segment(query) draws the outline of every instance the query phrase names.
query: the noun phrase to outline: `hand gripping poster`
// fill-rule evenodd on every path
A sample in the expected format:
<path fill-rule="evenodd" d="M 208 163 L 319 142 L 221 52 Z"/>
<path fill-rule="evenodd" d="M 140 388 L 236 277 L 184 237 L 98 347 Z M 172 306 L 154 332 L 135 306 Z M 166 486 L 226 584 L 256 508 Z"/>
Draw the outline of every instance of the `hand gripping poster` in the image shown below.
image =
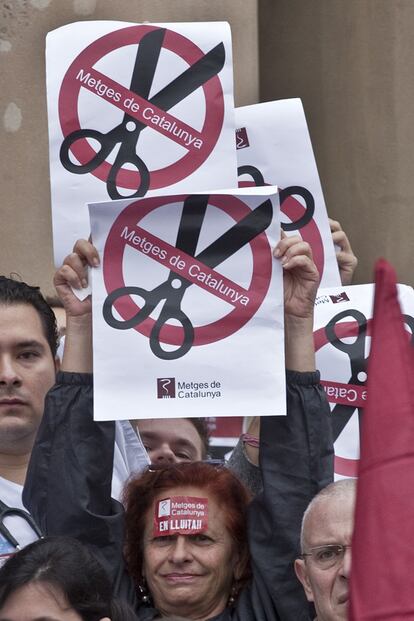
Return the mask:
<path fill-rule="evenodd" d="M 252 188 L 227 194 L 187 194 L 90 204 L 92 239 L 101 257 L 101 267 L 92 270 L 95 415 L 96 420 L 202 416 L 232 416 L 285 414 L 285 388 L 282 275 L 280 263 L 273 258 L 272 251 L 280 236 L 278 199 L 275 188 Z"/>
<path fill-rule="evenodd" d="M 47 34 L 46 58 L 51 190 L 55 260 L 58 265 L 71 249 L 75 240 L 90 235 L 87 202 L 142 197 L 148 195 L 204 190 L 211 187 L 237 187 L 237 165 L 234 144 L 234 116 L 231 38 L 229 25 L 223 22 L 170 24 L 136 24 L 108 21 L 84 21 L 64 26 Z"/>
<path fill-rule="evenodd" d="M 282 228 L 288 235 L 299 233 L 312 247 L 314 258 L 320 274 L 322 287 L 341 285 L 323 194 L 302 104 L 299 98 L 262 103 L 236 109 L 236 138 L 239 180 L 239 185 L 253 184 L 260 185 L 269 184 L 278 186 L 279 190 Z"/>
<path fill-rule="evenodd" d="M 367 364 L 370 348 L 374 285 L 369 284 L 331 288 L 319 290 L 315 310 L 314 336 L 316 356 L 316 365 L 321 374 L 321 380 L 330 403 L 335 453 L 335 478 L 356 477 L 358 470 L 360 438 L 360 426 L 367 397 Z M 405 319 L 408 339 L 412 339 L 414 332 L 414 291 L 410 286 L 398 285 L 399 300 Z"/>

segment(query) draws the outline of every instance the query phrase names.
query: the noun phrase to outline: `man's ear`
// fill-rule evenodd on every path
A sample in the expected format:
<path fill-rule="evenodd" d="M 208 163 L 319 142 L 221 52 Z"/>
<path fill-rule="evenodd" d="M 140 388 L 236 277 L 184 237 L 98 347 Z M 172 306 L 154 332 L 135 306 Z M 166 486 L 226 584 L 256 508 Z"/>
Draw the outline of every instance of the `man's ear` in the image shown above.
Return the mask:
<path fill-rule="evenodd" d="M 54 362 L 55 370 L 56 374 L 60 371 L 61 363 L 60 357 L 58 356 L 56 356 L 54 360 Z"/>
<path fill-rule="evenodd" d="M 294 565 L 296 575 L 303 587 L 307 598 L 309 602 L 314 602 L 313 591 L 309 580 L 308 573 L 306 564 L 303 559 L 296 559 Z"/>

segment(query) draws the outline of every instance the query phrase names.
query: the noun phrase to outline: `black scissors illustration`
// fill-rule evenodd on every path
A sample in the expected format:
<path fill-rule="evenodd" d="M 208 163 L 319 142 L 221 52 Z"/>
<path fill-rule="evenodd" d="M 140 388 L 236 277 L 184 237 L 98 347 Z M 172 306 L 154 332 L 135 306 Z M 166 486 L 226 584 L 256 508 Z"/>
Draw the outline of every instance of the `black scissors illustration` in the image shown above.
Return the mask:
<path fill-rule="evenodd" d="M 192 347 L 194 340 L 194 328 L 190 320 L 180 307 L 185 292 L 192 282 L 171 270 L 167 280 L 151 291 L 134 286 L 122 287 L 111 292 L 106 299 L 103 306 L 103 315 L 105 320 L 111 327 L 124 330 L 134 327 L 146 319 L 161 301 L 165 300 L 164 304 L 150 334 L 150 348 L 157 357 L 167 360 L 177 359 L 185 355 Z M 232 255 L 266 229 L 271 222 L 273 211 L 271 200 L 266 200 L 223 234 L 194 258 L 208 267 L 214 268 Z M 195 255 L 202 224 L 208 204 L 209 196 L 194 195 L 188 197 L 184 203 L 176 243 L 176 247 L 191 256 Z M 113 307 L 116 301 L 126 295 L 137 295 L 144 299 L 144 306 L 129 320 L 119 320 L 113 316 Z M 183 327 L 184 335 L 182 344 L 174 351 L 166 351 L 161 347 L 160 332 L 171 318 Z"/>
<path fill-rule="evenodd" d="M 142 158 L 138 156 L 136 151 L 139 135 L 148 126 L 125 113 L 123 121 L 106 134 L 94 129 L 79 129 L 67 135 L 61 145 L 60 158 L 63 166 L 70 172 L 77 174 L 89 173 L 103 163 L 119 142 L 120 146 L 107 179 L 107 194 L 113 199 L 126 198 L 118 191 L 117 176 L 125 164 L 130 164 L 139 172 L 140 182 L 135 192 L 127 197 L 132 198 L 144 196 L 147 192 L 150 184 L 150 172 Z M 143 36 L 139 44 L 130 86 L 130 90 L 165 112 L 184 99 L 218 73 L 224 67 L 225 51 L 223 43 L 218 44 L 150 99 L 148 99 L 166 31 L 160 28 L 151 31 Z M 84 164 L 74 163 L 70 158 L 70 150 L 74 143 L 85 138 L 93 139 L 100 144 L 100 148 L 90 161 Z"/>
<path fill-rule="evenodd" d="M 20 550 L 21 546 L 14 536 L 11 533 L 4 523 L 5 518 L 13 516 L 18 517 L 26 521 L 26 522 L 40 539 L 43 537 L 42 533 L 31 515 L 26 511 L 22 509 L 9 507 L 0 500 L 0 533 L 16 550 Z"/>
<path fill-rule="evenodd" d="M 309 190 L 301 186 L 290 186 L 279 190 L 280 207 L 287 198 L 296 195 L 301 196 L 305 202 L 305 213 L 298 219 L 289 223 L 281 223 L 281 228 L 285 231 L 299 230 L 309 223 L 313 217 L 315 209 L 315 202 L 313 196 Z M 262 186 L 266 185 L 264 178 L 260 170 L 253 166 L 249 165 L 238 167 L 238 174 L 239 178 L 242 174 L 247 174 L 251 176 L 256 186 Z"/>
<path fill-rule="evenodd" d="M 367 320 L 363 313 L 355 309 L 350 309 L 339 313 L 332 318 L 325 328 L 325 332 L 328 340 L 334 347 L 348 355 L 350 360 L 351 373 L 351 377 L 348 383 L 352 385 L 365 386 L 366 380 L 367 358 L 365 352 L 367 329 Z M 352 406 L 336 404 L 332 411 L 332 421 L 333 439 L 335 443 L 356 409 Z M 358 325 L 358 333 L 355 339 L 352 343 L 345 343 L 342 339 L 337 336 L 336 329 L 337 324 L 342 320 L 349 317 L 354 319 Z M 361 426 L 362 414 L 362 408 L 358 408 L 359 424 Z"/>

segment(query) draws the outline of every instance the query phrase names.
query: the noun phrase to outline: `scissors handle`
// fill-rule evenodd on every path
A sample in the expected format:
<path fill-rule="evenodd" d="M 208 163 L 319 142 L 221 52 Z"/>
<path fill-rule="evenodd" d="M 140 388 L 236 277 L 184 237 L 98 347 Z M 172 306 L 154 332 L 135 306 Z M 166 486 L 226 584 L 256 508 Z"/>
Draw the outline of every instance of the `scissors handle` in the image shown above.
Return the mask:
<path fill-rule="evenodd" d="M 139 134 L 134 138 L 133 134 L 130 134 L 131 138 L 122 142 L 114 163 L 111 168 L 107 180 L 107 188 L 110 198 L 114 200 L 125 198 L 136 198 L 144 196 L 148 190 L 150 182 L 150 173 L 145 163 L 136 153 L 136 144 Z M 140 180 L 136 190 L 131 194 L 126 195 L 119 192 L 117 181 L 118 175 L 125 164 L 131 164 L 139 174 Z M 137 128 L 140 132 L 142 128 Z"/>
<path fill-rule="evenodd" d="M 151 331 L 150 338 L 150 348 L 156 356 L 166 360 L 179 358 L 186 354 L 192 347 L 194 339 L 194 328 L 189 318 L 180 308 L 180 303 L 186 289 L 191 283 L 172 274 L 168 280 L 149 292 L 141 288 L 133 286 L 119 288 L 111 292 L 107 297 L 103 306 L 103 317 L 107 324 L 116 329 L 125 330 L 135 327 L 147 318 L 162 299 L 166 299 L 164 305 Z M 182 326 L 184 333 L 184 340 L 178 349 L 171 351 L 167 351 L 161 348 L 161 341 L 160 337 L 161 331 L 172 318 Z M 125 296 L 138 295 L 145 300 L 144 306 L 136 312 L 134 316 L 126 320 L 120 320 L 113 316 L 113 308 L 116 301 Z M 174 278 L 183 282 L 180 289 L 173 288 L 171 282 Z"/>
<path fill-rule="evenodd" d="M 302 228 L 310 222 L 314 214 L 315 208 L 315 202 L 313 196 L 309 190 L 301 186 L 290 186 L 279 190 L 279 198 L 281 207 L 286 198 L 296 195 L 301 196 L 305 202 L 305 213 L 298 219 L 289 223 L 281 223 L 281 228 L 285 231 L 294 231 Z M 266 185 L 261 171 L 255 167 L 250 165 L 247 165 L 237 168 L 239 177 L 244 174 L 247 174 L 251 176 L 256 186 L 262 186 Z"/>
<path fill-rule="evenodd" d="M 145 163 L 136 153 L 136 147 L 139 135 L 145 126 L 126 114 L 124 119 L 121 123 L 106 134 L 92 129 L 82 129 L 74 131 L 65 138 L 60 148 L 60 159 L 64 167 L 70 172 L 78 174 L 89 173 L 103 163 L 117 143 L 121 143 L 114 163 L 111 167 L 107 180 L 107 188 L 109 196 L 113 199 L 134 198 L 144 196 L 148 191 L 150 180 L 150 173 Z M 69 159 L 69 152 L 74 143 L 84 138 L 90 138 L 95 140 L 100 144 L 100 148 L 94 156 L 86 164 L 76 164 Z M 119 192 L 117 182 L 118 175 L 125 164 L 130 164 L 139 172 L 140 181 L 135 192 L 127 196 Z"/>
<path fill-rule="evenodd" d="M 107 324 L 116 329 L 126 330 L 134 327 L 143 321 L 149 316 L 156 306 L 160 299 L 160 298 L 153 295 L 156 290 L 149 292 L 147 290 L 133 286 L 126 287 L 121 287 L 112 291 L 107 297 L 103 305 L 103 317 Z M 141 297 L 145 300 L 145 304 L 134 316 L 127 320 L 120 320 L 113 316 L 113 308 L 116 302 L 123 296 L 137 295 Z"/>
<path fill-rule="evenodd" d="M 77 174 L 84 174 L 90 172 L 98 167 L 103 162 L 113 149 L 116 143 L 109 136 L 113 133 L 105 134 L 97 130 L 89 129 L 79 129 L 67 135 L 62 143 L 60 150 L 60 160 L 63 166 L 70 172 Z M 79 164 L 72 162 L 69 156 L 71 148 L 77 141 L 90 138 L 100 143 L 100 148 L 94 156 L 86 164 Z"/>
<path fill-rule="evenodd" d="M 170 360 L 177 359 L 185 355 L 192 347 L 194 340 L 194 328 L 188 316 L 180 309 L 166 301 L 166 302 L 150 334 L 150 347 L 153 353 L 159 358 L 166 360 Z M 176 350 L 164 350 L 161 346 L 161 331 L 171 319 L 179 323 L 183 327 L 184 336 L 182 344 Z"/>
<path fill-rule="evenodd" d="M 347 354 L 350 359 L 352 377 L 349 382 L 358 385 L 363 385 L 366 381 L 361 381 L 358 377 L 359 372 L 365 372 L 366 368 L 365 346 L 365 342 L 367 326 L 367 320 L 363 313 L 355 309 L 350 309 L 341 312 L 334 316 L 326 326 L 325 331 L 328 341 L 337 349 Z M 355 340 L 351 343 L 347 343 L 337 336 L 335 329 L 341 320 L 348 317 L 354 318 L 358 325 L 358 333 Z"/>
<path fill-rule="evenodd" d="M 266 185 L 262 174 L 259 169 L 253 166 L 249 165 L 245 165 L 237 168 L 238 178 L 242 175 L 247 174 L 251 176 L 255 185 L 258 186 L 264 186 Z"/>
<path fill-rule="evenodd" d="M 301 229 L 311 221 L 313 217 L 315 209 L 315 202 L 311 192 L 302 186 L 291 186 L 279 190 L 280 204 L 282 208 L 283 203 L 288 197 L 297 195 L 302 197 L 305 202 L 305 213 L 298 219 L 289 223 L 281 223 L 281 226 L 284 231 L 289 231 Z"/>

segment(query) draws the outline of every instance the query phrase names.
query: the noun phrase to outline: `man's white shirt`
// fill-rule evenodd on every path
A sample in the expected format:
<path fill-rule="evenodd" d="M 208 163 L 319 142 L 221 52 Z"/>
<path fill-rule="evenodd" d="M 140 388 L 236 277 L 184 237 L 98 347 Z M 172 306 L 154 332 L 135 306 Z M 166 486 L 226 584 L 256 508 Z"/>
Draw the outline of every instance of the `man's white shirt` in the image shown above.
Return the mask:
<path fill-rule="evenodd" d="M 116 421 L 114 460 L 112 483 L 112 497 L 120 501 L 124 484 L 131 475 L 141 472 L 150 464 L 149 458 L 140 438 L 135 431 L 129 421 Z M 22 518 L 18 516 L 9 516 L 4 519 L 4 524 L 22 548 L 38 538 L 36 534 L 28 523 Z M 0 477 L 0 500 L 9 507 L 25 510 L 22 500 L 23 486 Z M 0 533 L 0 566 L 9 556 L 15 552 L 15 547 Z"/>
<path fill-rule="evenodd" d="M 3 519 L 3 523 L 17 541 L 22 548 L 37 539 L 37 535 L 23 518 L 16 516 L 9 516 Z M 24 510 L 22 499 L 23 486 L 0 477 L 0 500 L 9 507 Z M 0 531 L 0 565 L 7 559 L 9 555 L 15 553 L 15 548 L 4 536 Z"/>

